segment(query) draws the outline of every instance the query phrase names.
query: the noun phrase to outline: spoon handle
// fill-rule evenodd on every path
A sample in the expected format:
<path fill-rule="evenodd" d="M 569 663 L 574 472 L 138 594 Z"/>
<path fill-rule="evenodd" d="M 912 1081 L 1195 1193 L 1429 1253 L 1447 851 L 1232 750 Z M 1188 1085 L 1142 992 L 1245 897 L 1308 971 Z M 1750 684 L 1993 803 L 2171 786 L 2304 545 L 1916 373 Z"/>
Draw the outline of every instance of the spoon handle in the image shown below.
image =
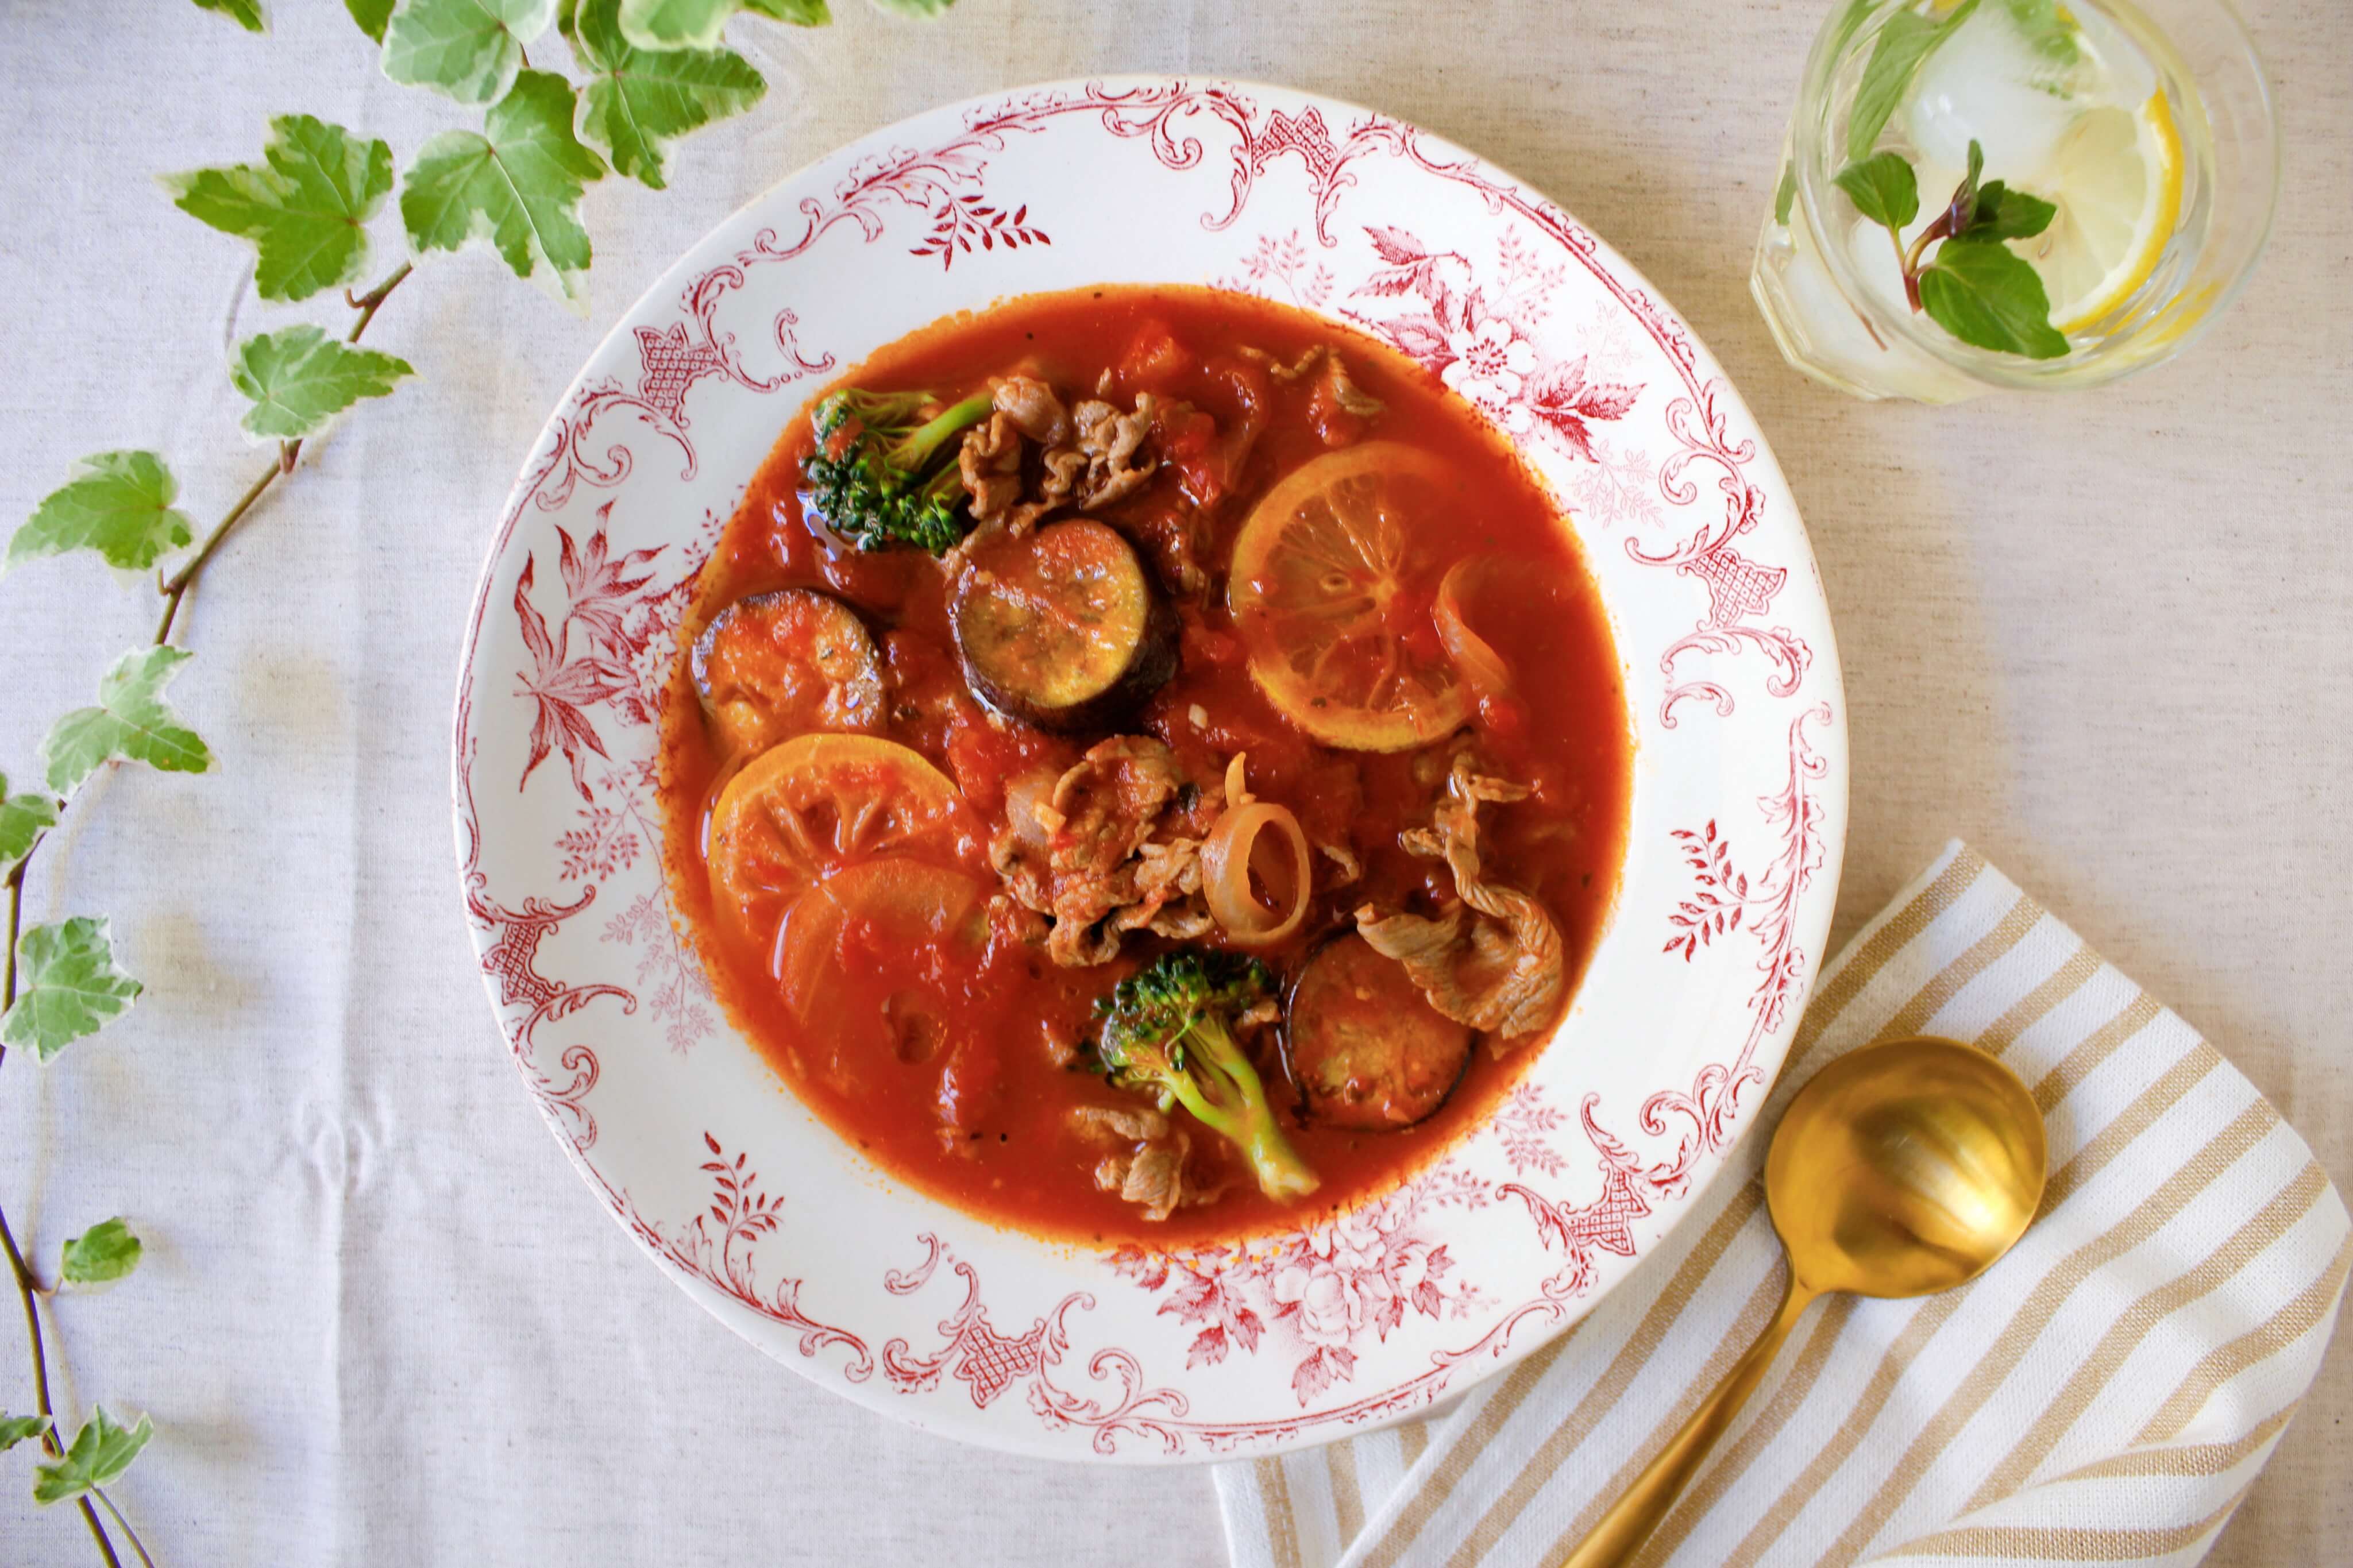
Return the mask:
<path fill-rule="evenodd" d="M 1777 1317 L 1565 1561 L 1562 1568 L 1614 1568 L 1632 1562 L 1647 1538 L 1665 1518 L 1686 1485 L 1700 1468 L 1719 1436 L 1732 1424 L 1817 1291 L 1802 1283 L 1793 1272 Z"/>

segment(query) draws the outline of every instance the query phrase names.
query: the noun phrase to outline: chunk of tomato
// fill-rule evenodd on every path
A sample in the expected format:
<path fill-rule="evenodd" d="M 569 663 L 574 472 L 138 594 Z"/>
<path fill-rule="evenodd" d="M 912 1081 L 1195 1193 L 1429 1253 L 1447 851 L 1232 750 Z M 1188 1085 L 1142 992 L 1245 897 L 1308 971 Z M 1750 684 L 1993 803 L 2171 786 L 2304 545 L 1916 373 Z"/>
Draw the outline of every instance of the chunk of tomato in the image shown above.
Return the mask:
<path fill-rule="evenodd" d="M 1140 391 L 1166 395 L 1193 368 L 1193 358 L 1166 322 L 1154 319 L 1144 322 L 1132 339 L 1119 364 L 1117 375 L 1123 388 L 1131 395 Z"/>

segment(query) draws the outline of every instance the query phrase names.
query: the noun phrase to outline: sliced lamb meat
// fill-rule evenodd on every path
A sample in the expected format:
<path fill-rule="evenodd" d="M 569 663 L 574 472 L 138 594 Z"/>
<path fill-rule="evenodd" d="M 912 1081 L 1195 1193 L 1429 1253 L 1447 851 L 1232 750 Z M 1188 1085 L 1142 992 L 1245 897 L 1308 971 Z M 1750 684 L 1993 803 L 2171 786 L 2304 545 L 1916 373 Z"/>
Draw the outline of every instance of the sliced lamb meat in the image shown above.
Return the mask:
<path fill-rule="evenodd" d="M 1161 419 L 1166 405 L 1153 394 L 1139 394 L 1133 412 L 1124 413 L 1107 401 L 1092 399 L 1078 404 L 1071 412 L 1076 449 L 1086 458 L 1086 470 L 1077 482 L 1078 505 L 1082 510 L 1095 511 L 1134 494 L 1151 479 L 1158 466 L 1158 458 L 1144 445 Z"/>
<path fill-rule="evenodd" d="M 1021 462 L 1024 450 L 1020 427 L 1008 415 L 999 412 L 967 432 L 958 453 L 959 473 L 970 496 L 970 512 L 976 523 L 985 523 L 1000 517 L 1022 499 Z"/>
<path fill-rule="evenodd" d="M 1187 1133 L 1172 1126 L 1167 1117 L 1149 1108 L 1112 1108 L 1086 1106 L 1071 1110 L 1068 1122 L 1086 1142 L 1105 1152 L 1092 1172 L 1098 1190 L 1115 1193 L 1124 1201 L 1140 1205 L 1147 1221 L 1165 1222 L 1177 1208 L 1213 1202 L 1223 1191 L 1222 1185 L 1206 1187 L 1191 1179 L 1187 1168 L 1190 1140 Z"/>
<path fill-rule="evenodd" d="M 1168 747 L 1149 736 L 1121 736 L 1100 742 L 1049 786 L 1038 774 L 1014 780 L 1007 788 L 1007 820 L 990 840 L 989 857 L 1013 902 L 1052 921 L 1042 938 L 1049 955 L 1060 965 L 1086 967 L 1115 957 L 1125 931 L 1142 929 L 1181 941 L 1207 934 L 1213 923 L 1201 900 L 1200 838 L 1183 831 L 1198 815 L 1205 788 L 1214 794 L 1220 785 L 1189 781 Z M 1005 929 L 1018 925 L 1008 910 Z"/>
<path fill-rule="evenodd" d="M 1051 387 L 1043 381 L 1031 376 L 1013 375 L 997 382 L 993 389 L 993 409 L 1011 420 L 1023 435 L 1045 448 L 1060 446 L 1070 438 L 1070 414 Z"/>
<path fill-rule="evenodd" d="M 1059 780 L 1049 804 L 1064 818 L 1055 851 L 1057 864 L 1077 871 L 1106 873 L 1122 865 L 1146 839 L 1161 809 L 1174 799 L 1185 780 L 1173 753 L 1159 741 L 1146 736 L 1117 736 L 1098 743 Z"/>
<path fill-rule="evenodd" d="M 1565 958 L 1558 930 L 1543 905 L 1522 890 L 1482 879 L 1476 811 L 1481 803 L 1517 801 L 1528 795 L 1525 787 L 1478 773 L 1468 753 L 1457 753 L 1430 827 L 1404 833 L 1401 841 L 1409 853 L 1447 862 L 1461 902 L 1433 919 L 1400 912 L 1383 915 L 1371 904 L 1357 909 L 1358 931 L 1376 950 L 1403 964 L 1440 1013 L 1467 1026 L 1492 1034 L 1491 1047 L 1501 1055 L 1507 1041 L 1533 1034 L 1551 1022 L 1565 984 Z"/>

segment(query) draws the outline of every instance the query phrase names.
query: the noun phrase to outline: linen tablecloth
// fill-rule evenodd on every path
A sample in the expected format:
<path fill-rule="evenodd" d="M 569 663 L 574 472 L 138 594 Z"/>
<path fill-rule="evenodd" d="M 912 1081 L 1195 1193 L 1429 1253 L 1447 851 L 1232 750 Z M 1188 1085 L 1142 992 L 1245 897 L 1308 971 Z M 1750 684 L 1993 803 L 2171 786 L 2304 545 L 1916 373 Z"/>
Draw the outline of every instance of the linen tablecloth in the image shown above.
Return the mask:
<path fill-rule="evenodd" d="M 2353 539 L 2340 521 L 2353 458 L 2332 431 L 2353 387 L 2344 276 L 2353 250 L 2353 10 L 2263 0 L 2252 16 L 2279 85 L 2288 183 L 2270 256 L 2232 315 L 2183 363 L 2097 394 L 1930 410 L 1848 403 L 1782 367 L 1745 290 L 1794 82 L 1824 3 L 1308 0 L 1297 5 L 970 0 L 933 27 L 840 0 L 829 33 L 734 24 L 773 84 L 759 109 L 680 146 L 666 193 L 608 179 L 586 201 L 597 257 L 585 323 L 501 274 L 485 251 L 436 260 L 387 305 L 369 341 L 416 363 L 423 380 L 353 418 L 229 548 L 186 612 L 193 661 L 173 695 L 220 758 L 210 778 L 121 773 L 80 804 L 30 879 L 37 916 L 107 912 L 148 994 L 131 1017 L 45 1071 L 15 1058 L 0 1070 L 0 1194 L 51 1269 L 62 1238 L 121 1212 L 150 1238 L 147 1263 L 119 1289 L 60 1304 L 52 1363 L 67 1406 L 152 1411 L 161 1435 L 117 1492 L 168 1563 L 722 1561 L 1221 1563 L 1211 1483 L 1200 1469 L 1092 1475 L 942 1444 L 830 1398 L 740 1343 L 660 1279 L 579 1186 L 513 1079 L 481 996 L 457 897 L 446 801 L 448 707 L 464 613 L 497 508 L 555 397 L 624 306 L 714 221 L 808 157 L 923 107 L 1038 79 L 1145 68 L 1282 79 L 1408 116 L 1514 169 L 1613 239 L 1692 321 L 1754 404 L 1808 516 L 1841 631 L 1855 775 L 1841 939 L 1957 830 L 2213 1039 L 2306 1136 L 2341 1185 L 2353 1172 L 2353 974 L 2345 963 L 2347 776 L 2353 773 Z M 143 445 L 167 453 L 206 521 L 251 478 L 222 363 L 247 332 L 335 313 L 258 307 L 244 248 L 174 211 L 153 175 L 257 156 L 268 114 L 309 111 L 385 136 L 401 158 L 469 112 L 382 79 L 337 0 L 274 0 L 274 34 L 258 39 L 181 0 L 0 0 L 0 529 L 13 527 L 84 453 Z M 152 595 L 81 560 L 0 577 L 0 772 L 25 776 L 39 736 L 155 618 Z M 2341 1353 L 2211 1561 L 2237 1564 L 2326 1560 L 2353 1536 L 2353 1370 Z M 0 1563 L 92 1562 L 76 1518 L 25 1504 L 23 1449 L 0 1458 Z M 25 1396 L 15 1328 L 0 1324 L 0 1402 Z"/>

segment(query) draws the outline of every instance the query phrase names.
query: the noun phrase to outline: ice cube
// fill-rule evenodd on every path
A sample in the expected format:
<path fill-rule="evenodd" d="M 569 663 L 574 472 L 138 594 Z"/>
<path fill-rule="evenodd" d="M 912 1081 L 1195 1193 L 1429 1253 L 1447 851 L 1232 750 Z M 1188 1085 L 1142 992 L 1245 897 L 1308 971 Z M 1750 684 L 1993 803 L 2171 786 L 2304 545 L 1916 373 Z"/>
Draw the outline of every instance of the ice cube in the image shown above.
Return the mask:
<path fill-rule="evenodd" d="M 1947 194 L 1966 167 L 1968 144 L 1974 139 L 1983 146 L 1986 177 L 2024 182 L 2044 166 L 2079 110 L 2070 95 L 2070 72 L 2035 51 L 2003 0 L 1985 0 L 1928 58 L 1919 70 L 1904 110 L 1904 127 L 1920 157 L 1923 208 L 1938 205 L 1937 185 Z"/>

